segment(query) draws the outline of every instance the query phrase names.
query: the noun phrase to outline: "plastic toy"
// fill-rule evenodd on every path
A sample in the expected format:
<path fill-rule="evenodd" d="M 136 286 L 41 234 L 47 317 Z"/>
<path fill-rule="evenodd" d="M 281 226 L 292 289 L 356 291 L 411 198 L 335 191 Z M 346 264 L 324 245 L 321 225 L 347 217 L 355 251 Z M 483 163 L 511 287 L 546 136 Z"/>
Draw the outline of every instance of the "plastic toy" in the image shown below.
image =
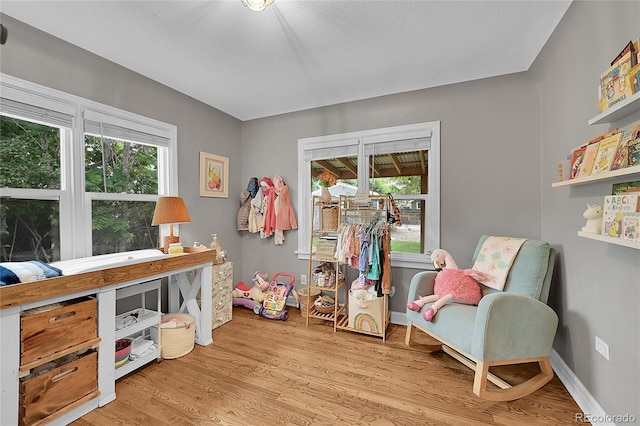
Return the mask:
<path fill-rule="evenodd" d="M 232 293 L 233 301 L 233 305 L 238 306 L 243 306 L 254 311 L 258 315 L 270 285 L 267 279 L 268 275 L 256 271 L 252 280 L 253 284 L 252 288 L 248 286 L 243 282 L 238 282 Z"/>
<path fill-rule="evenodd" d="M 273 280 L 269 286 L 268 290 L 258 313 L 268 319 L 277 319 L 285 321 L 288 319 L 288 312 L 286 309 L 286 301 L 289 293 L 292 293 L 298 302 L 297 294 L 294 289 L 295 278 L 292 274 L 284 272 L 278 272 L 273 275 Z M 289 283 L 284 283 L 278 282 L 278 276 L 285 276 L 289 278 Z"/>
<path fill-rule="evenodd" d="M 408 309 L 415 311 L 419 311 L 426 303 L 435 302 L 423 312 L 423 316 L 426 321 L 431 321 L 433 317 L 439 309 L 449 301 L 466 304 L 477 305 L 482 297 L 480 286 L 477 280 L 485 277 L 483 273 L 471 269 L 463 270 L 458 269 L 457 265 L 450 254 L 446 250 L 438 249 L 433 251 L 431 258 L 437 269 L 443 268 L 436 275 L 434 287 L 434 294 L 421 297 L 417 300 L 407 304 Z"/>
<path fill-rule="evenodd" d="M 597 205 L 593 205 L 587 204 L 587 209 L 583 212 L 583 217 L 587 220 L 585 226 L 582 227 L 582 232 L 600 234 L 601 230 L 602 221 L 603 215 L 603 211 L 602 206 Z"/>

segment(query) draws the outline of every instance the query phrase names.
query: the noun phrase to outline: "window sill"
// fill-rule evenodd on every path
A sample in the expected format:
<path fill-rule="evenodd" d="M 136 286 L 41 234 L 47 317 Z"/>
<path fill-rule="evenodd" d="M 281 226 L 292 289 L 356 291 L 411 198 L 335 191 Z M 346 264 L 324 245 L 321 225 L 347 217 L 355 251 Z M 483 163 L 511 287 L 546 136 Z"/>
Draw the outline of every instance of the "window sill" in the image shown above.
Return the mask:
<path fill-rule="evenodd" d="M 392 253 L 391 258 L 391 264 L 392 268 L 396 267 L 403 268 L 408 268 L 426 270 L 434 270 L 432 261 L 425 255 L 420 256 L 395 253 Z M 309 253 L 306 251 L 296 251 L 299 260 L 309 260 Z"/>

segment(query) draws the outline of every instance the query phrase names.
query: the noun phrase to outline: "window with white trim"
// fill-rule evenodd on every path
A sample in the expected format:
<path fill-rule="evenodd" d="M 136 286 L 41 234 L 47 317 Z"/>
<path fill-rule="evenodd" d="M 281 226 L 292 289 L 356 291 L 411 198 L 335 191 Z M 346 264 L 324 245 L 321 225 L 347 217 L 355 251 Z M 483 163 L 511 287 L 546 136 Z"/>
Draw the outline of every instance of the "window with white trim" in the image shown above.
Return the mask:
<path fill-rule="evenodd" d="M 2 132 L 0 143 L 0 260 L 5 261 L 40 259 L 47 262 L 158 246 L 158 227 L 150 226 L 157 196 L 172 194 L 177 189 L 176 130 L 174 126 L 8 76 L 2 75 L 0 105 Z"/>
<path fill-rule="evenodd" d="M 300 139 L 298 143 L 298 186 L 300 194 L 298 200 L 299 221 L 298 244 L 298 258 L 308 259 L 310 243 L 311 199 L 317 190 L 314 170 L 326 170 L 335 175 L 349 175 L 347 180 L 338 178 L 338 185 L 331 188 L 332 195 L 346 194 L 355 195 L 355 191 L 371 192 L 375 189 L 384 188 L 394 197 L 405 219 L 401 228 L 395 227 L 392 233 L 391 261 L 393 266 L 422 268 L 429 263 L 428 252 L 440 246 L 440 122 L 432 122 L 332 135 Z M 399 172 L 394 174 L 395 178 L 388 178 L 379 172 L 378 165 L 382 158 L 390 158 Z M 410 185 L 413 189 L 400 194 L 393 190 L 401 185 Z M 401 235 L 411 235 L 407 244 L 400 243 Z M 417 162 L 415 166 L 401 168 L 401 164 L 406 165 L 409 160 Z M 331 166 L 338 163 L 342 165 L 342 173 Z"/>

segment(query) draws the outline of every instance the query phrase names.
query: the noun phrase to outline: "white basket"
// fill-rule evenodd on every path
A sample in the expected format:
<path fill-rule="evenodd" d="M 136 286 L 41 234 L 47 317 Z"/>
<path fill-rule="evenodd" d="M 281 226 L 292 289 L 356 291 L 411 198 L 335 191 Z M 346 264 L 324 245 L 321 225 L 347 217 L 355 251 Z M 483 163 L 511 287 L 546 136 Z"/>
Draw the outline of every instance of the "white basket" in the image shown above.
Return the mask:
<path fill-rule="evenodd" d="M 175 320 L 178 326 L 174 328 L 160 328 L 161 336 L 161 357 L 164 359 L 173 359 L 184 356 L 193 350 L 195 342 L 195 318 L 187 314 L 167 314 L 162 317 L 162 324 Z"/>

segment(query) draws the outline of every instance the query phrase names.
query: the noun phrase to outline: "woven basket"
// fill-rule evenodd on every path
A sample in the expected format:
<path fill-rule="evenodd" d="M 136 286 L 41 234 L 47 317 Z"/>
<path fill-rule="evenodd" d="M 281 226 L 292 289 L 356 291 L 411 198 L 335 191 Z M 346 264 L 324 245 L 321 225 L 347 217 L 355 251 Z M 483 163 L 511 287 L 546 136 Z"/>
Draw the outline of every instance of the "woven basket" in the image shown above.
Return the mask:
<path fill-rule="evenodd" d="M 329 306 L 322 306 L 314 305 L 314 307 L 316 310 L 317 311 L 324 314 L 334 313 L 335 311 L 335 305 Z"/>
<path fill-rule="evenodd" d="M 333 231 L 337 230 L 338 226 L 338 209 L 335 207 L 323 207 L 322 210 L 322 231 Z"/>
<path fill-rule="evenodd" d="M 298 297 L 299 295 L 300 312 L 303 317 L 307 317 L 310 308 L 307 304 L 307 288 L 303 288 L 297 291 Z M 321 292 L 317 289 L 310 289 L 309 293 L 310 295 L 310 305 L 313 305 L 314 301 Z"/>
<path fill-rule="evenodd" d="M 163 324 L 173 320 L 179 325 L 174 328 L 160 328 L 161 334 L 161 357 L 164 359 L 173 359 L 184 356 L 193 350 L 195 342 L 195 318 L 187 314 L 167 314 L 163 316 L 162 321 Z"/>

